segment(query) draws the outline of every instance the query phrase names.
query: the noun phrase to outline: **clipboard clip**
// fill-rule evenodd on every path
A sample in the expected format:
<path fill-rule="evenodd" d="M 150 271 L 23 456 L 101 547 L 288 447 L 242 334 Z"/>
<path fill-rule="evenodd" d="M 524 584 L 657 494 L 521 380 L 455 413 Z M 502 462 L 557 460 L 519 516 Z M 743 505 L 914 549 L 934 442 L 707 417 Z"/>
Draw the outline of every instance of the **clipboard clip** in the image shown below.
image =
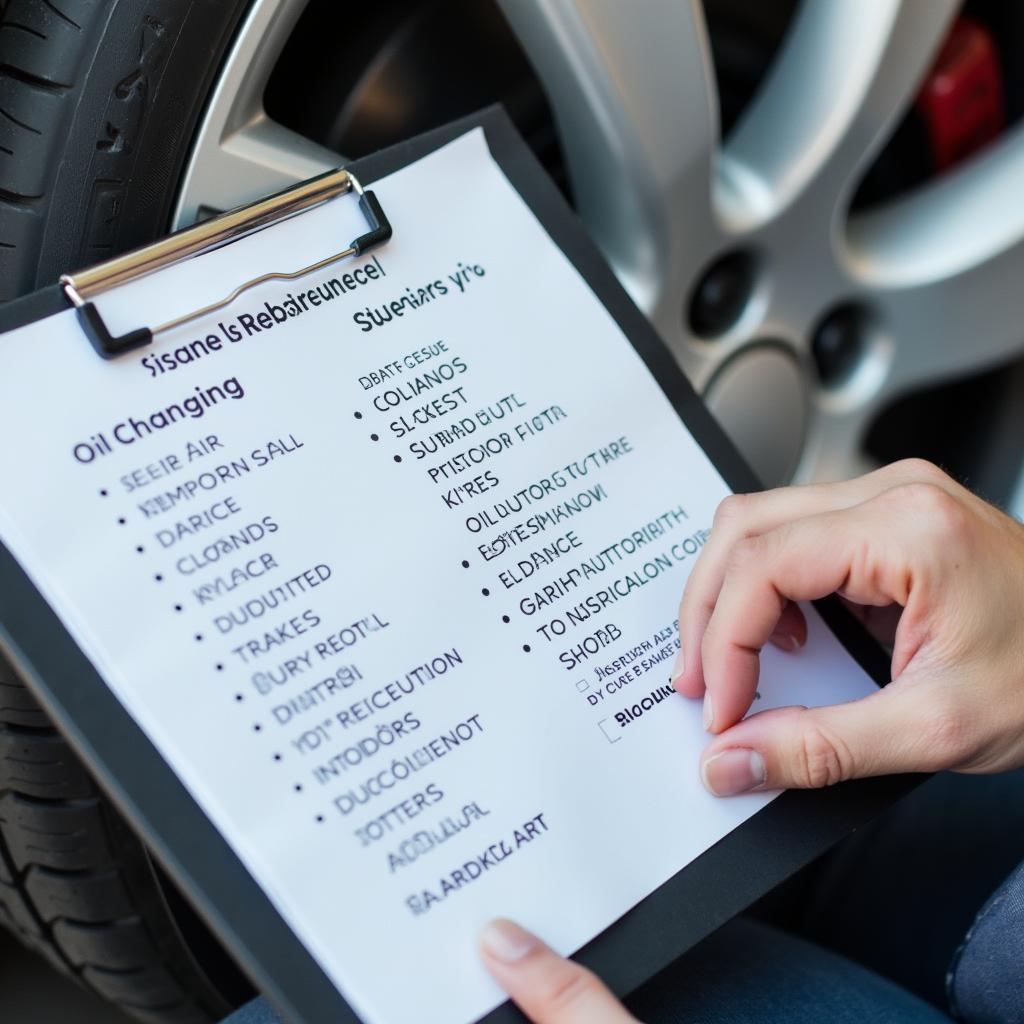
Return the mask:
<path fill-rule="evenodd" d="M 294 280 L 345 259 L 361 255 L 392 238 L 392 227 L 373 191 L 364 190 L 352 172 L 338 168 L 259 201 L 235 209 L 175 233 L 166 238 L 74 274 L 61 275 L 60 282 L 77 315 L 86 336 L 102 359 L 111 359 L 151 343 L 155 336 L 229 306 L 241 293 L 270 280 Z M 345 249 L 294 271 L 269 272 L 239 284 L 227 297 L 152 328 L 144 326 L 115 337 L 91 300 L 102 292 L 229 243 L 350 191 L 355 193 L 369 230 L 351 241 Z"/>

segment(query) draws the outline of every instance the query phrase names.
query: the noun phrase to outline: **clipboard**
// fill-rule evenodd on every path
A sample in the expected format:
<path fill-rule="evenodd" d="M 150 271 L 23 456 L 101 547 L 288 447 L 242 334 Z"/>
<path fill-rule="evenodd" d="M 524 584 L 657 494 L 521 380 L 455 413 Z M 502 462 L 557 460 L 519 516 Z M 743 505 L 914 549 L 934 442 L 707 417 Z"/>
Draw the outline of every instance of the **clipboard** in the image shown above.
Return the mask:
<path fill-rule="evenodd" d="M 112 693 L 9 551 L 0 545 L 0 644 L 113 800 L 256 985 L 294 1024 L 331 1024 L 358 1019 L 146 735 Z M 734 491 L 759 490 L 759 484 L 686 381 L 666 347 L 632 302 L 500 108 L 492 108 L 356 162 L 345 168 L 83 274 L 70 274 L 60 283 L 0 308 L 0 332 L 12 329 L 75 305 L 83 327 L 83 341 L 105 359 L 148 343 L 155 326 L 144 324 L 122 336 L 113 336 L 89 302 L 108 283 L 223 244 L 340 190 L 358 190 L 367 219 L 367 234 L 339 247 L 335 261 L 382 243 L 403 225 L 391 223 L 367 186 L 388 173 L 424 157 L 472 129 L 482 127 L 491 154 L 552 239 L 581 274 L 631 342 L 690 431 Z M 747 906 L 917 784 L 915 776 L 848 783 L 828 791 L 785 793 L 697 858 L 581 950 L 576 958 L 599 973 L 618 994 L 634 989 Z M 826 600 L 817 605 L 825 621 L 880 686 L 888 680 L 888 658 L 836 601 Z M 493 1023 L 523 1019 L 508 1003 L 488 1016 Z M 320 265 L 267 273 L 298 276 Z"/>

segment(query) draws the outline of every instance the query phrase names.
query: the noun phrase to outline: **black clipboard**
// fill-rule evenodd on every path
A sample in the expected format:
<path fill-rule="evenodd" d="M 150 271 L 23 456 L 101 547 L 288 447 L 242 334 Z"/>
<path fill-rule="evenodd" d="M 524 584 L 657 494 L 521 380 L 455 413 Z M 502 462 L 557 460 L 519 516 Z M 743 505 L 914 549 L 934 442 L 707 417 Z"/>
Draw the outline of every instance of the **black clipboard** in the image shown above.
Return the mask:
<path fill-rule="evenodd" d="M 288 1021 L 298 1024 L 334 1024 L 359 1020 L 138 725 L 111 692 L 6 547 L 0 544 L 0 644 L 107 792 L 240 965 Z M 850 782 L 826 791 L 786 793 L 738 827 L 638 904 L 577 954 L 576 959 L 597 971 L 618 994 L 626 994 L 917 784 L 919 776 Z M 734 491 L 760 490 L 757 480 L 701 402 L 650 324 L 633 304 L 563 198 L 532 155 L 501 108 L 494 107 L 355 162 L 346 168 L 367 185 L 480 126 L 492 155 L 553 240 L 583 276 L 645 362 L 683 421 Z M 817 603 L 823 618 L 870 676 L 882 686 L 889 680 L 888 658 L 835 600 Z M 65 288 L 56 284 L 0 308 L 0 333 L 68 309 Z M 485 1018 L 494 1024 L 524 1019 L 507 1003 Z M 379 209 L 365 210 L 372 232 L 380 229 Z"/>

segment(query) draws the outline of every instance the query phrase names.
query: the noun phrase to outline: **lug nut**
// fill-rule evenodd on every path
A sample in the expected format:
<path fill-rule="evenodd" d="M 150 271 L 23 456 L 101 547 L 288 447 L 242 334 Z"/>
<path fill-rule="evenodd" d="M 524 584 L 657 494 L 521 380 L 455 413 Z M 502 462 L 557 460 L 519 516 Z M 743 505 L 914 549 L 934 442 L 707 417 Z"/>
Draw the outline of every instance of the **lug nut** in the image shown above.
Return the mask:
<path fill-rule="evenodd" d="M 694 334 L 704 339 L 717 337 L 729 329 L 739 318 L 749 299 L 753 287 L 755 274 L 755 261 L 748 252 L 733 252 L 715 261 L 705 272 L 693 291 L 689 307 L 689 325 Z"/>
<path fill-rule="evenodd" d="M 821 320 L 812 337 L 812 352 L 822 383 L 828 386 L 838 384 L 849 375 L 863 351 L 865 317 L 862 309 L 847 303 L 834 309 Z"/>

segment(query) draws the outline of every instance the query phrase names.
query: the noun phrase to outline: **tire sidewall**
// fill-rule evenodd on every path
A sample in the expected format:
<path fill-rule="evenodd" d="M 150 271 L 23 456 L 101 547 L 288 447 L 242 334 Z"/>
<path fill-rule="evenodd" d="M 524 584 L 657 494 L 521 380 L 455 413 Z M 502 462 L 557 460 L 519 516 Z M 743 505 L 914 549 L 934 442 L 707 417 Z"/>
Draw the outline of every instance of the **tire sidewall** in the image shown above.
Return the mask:
<path fill-rule="evenodd" d="M 165 234 L 196 128 L 240 21 L 253 0 L 34 0 L 21 0 L 4 14 L 27 21 L 19 34 L 7 33 L 1 55 L 8 93 L 16 104 L 17 145 L 12 145 L 0 185 L 0 293 L 16 293 L 57 281 L 59 274 L 113 255 Z M 207 1024 L 250 994 L 237 970 L 196 919 L 183 928 L 176 894 L 163 888 L 141 843 L 95 786 L 84 767 L 13 672 L 0 657 L 0 924 L 84 985 L 153 1024 Z"/>
<path fill-rule="evenodd" d="M 50 192 L 50 201 L 38 251 L 35 281 L 37 287 L 54 282 L 60 274 L 107 258 L 150 241 L 167 231 L 178 185 L 199 120 L 239 22 L 253 0 L 114 0 L 109 6 L 88 66 L 80 72 L 80 94 L 68 122 L 67 139 Z"/>

